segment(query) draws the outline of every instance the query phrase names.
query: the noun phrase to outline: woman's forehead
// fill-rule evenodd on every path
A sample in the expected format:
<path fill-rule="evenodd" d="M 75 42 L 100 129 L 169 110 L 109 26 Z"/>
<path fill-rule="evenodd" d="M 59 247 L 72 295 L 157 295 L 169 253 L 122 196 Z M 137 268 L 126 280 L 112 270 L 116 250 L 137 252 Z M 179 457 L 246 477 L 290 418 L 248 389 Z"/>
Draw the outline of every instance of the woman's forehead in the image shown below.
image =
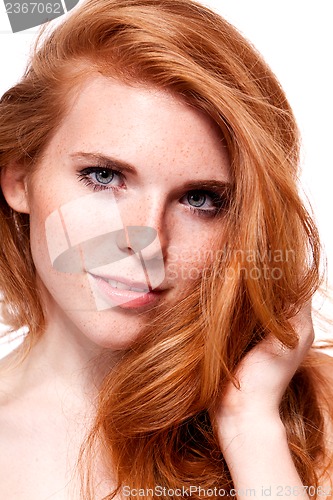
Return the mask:
<path fill-rule="evenodd" d="M 74 155 L 80 152 L 87 154 L 97 152 L 106 156 L 110 156 L 134 165 L 155 168 L 168 166 L 168 170 L 177 165 L 179 169 L 190 168 L 192 176 L 205 174 L 214 176 L 223 174 L 225 181 L 230 176 L 228 154 L 220 131 L 215 123 L 205 114 L 170 92 L 143 85 L 129 85 L 120 81 L 100 76 L 94 76 L 86 81 L 80 88 L 68 109 L 70 109 L 51 142 L 52 152 L 63 153 Z"/>

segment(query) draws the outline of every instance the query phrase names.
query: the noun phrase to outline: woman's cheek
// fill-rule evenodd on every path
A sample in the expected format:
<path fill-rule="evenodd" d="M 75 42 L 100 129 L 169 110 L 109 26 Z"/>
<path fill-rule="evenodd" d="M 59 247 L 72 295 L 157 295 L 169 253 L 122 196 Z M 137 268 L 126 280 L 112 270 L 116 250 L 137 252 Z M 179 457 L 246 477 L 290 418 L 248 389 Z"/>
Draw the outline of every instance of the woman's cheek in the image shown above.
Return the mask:
<path fill-rule="evenodd" d="M 170 265 L 168 269 L 168 274 L 171 281 L 177 280 L 178 279 L 178 275 L 177 264 L 174 263 Z"/>

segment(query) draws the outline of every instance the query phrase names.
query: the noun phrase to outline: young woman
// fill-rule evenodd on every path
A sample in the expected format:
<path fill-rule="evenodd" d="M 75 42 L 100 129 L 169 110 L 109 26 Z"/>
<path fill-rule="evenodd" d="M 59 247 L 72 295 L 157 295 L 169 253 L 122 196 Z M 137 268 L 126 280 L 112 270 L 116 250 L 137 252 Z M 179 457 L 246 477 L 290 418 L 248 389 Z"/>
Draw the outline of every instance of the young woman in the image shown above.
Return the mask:
<path fill-rule="evenodd" d="M 3 95 L 0 112 L 1 220 L 0 281 L 7 321 L 14 329 L 27 324 L 30 330 L 22 346 L 2 361 L 0 403 L 0 496 L 7 499 L 26 500 L 164 496 L 168 498 L 187 497 L 327 497 L 331 494 L 332 452 L 331 418 L 332 414 L 331 360 L 312 347 L 311 297 L 320 284 L 318 233 L 298 194 L 299 137 L 293 114 L 275 77 L 256 52 L 231 25 L 206 8 L 189 0 L 89 0 L 39 42 L 22 81 Z"/>

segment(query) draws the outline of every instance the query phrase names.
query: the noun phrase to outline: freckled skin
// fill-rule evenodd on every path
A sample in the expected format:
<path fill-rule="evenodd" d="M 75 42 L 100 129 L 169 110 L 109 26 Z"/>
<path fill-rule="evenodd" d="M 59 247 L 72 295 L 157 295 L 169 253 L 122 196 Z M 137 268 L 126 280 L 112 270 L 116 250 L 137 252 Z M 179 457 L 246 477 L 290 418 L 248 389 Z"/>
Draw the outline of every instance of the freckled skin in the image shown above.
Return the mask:
<path fill-rule="evenodd" d="M 186 182 L 204 179 L 230 180 L 228 157 L 215 124 L 201 112 L 187 105 L 169 93 L 145 87 L 129 86 L 109 78 L 94 76 L 84 83 L 73 102 L 68 114 L 50 142 L 43 159 L 27 186 L 30 215 L 32 252 L 48 312 L 48 323 L 66 328 L 67 335 L 71 334 L 85 342 L 104 347 L 119 348 L 125 347 L 137 334 L 144 323 L 145 313 L 114 308 L 102 311 L 96 310 L 86 275 L 60 273 L 53 269 L 48 254 L 45 233 L 45 221 L 52 212 L 73 199 L 93 193 L 93 189 L 78 180 L 78 172 L 91 164 L 79 164 L 69 156 L 77 152 L 97 152 L 126 162 L 134 166 L 137 174 L 125 173 L 125 189 L 121 189 L 115 194 L 124 225 L 129 226 L 147 226 L 155 228 L 158 234 L 163 254 L 165 270 L 164 291 L 160 299 L 166 304 L 172 304 L 185 293 L 190 281 L 189 276 L 191 270 L 200 271 L 205 265 L 205 252 L 210 250 L 216 236 L 223 228 L 221 219 L 196 216 L 189 208 L 189 204 L 184 202 L 185 190 L 180 194 L 182 185 Z M 86 224 L 95 224 L 98 222 L 89 220 Z"/>

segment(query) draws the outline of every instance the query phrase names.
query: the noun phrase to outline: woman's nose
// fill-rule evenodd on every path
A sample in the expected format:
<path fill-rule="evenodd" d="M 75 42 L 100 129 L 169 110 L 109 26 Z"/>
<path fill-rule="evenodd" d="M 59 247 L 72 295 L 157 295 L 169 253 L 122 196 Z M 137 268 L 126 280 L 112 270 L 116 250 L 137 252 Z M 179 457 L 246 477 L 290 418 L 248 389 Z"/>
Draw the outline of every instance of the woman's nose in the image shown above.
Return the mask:
<path fill-rule="evenodd" d="M 139 200 L 133 200 L 131 205 L 122 206 L 120 211 L 123 224 L 123 230 L 119 232 L 117 239 L 117 244 L 119 248 L 129 254 L 141 252 L 147 259 L 154 259 L 163 260 L 166 256 L 166 251 L 168 243 L 168 235 L 166 231 L 165 216 L 165 209 L 162 194 L 155 194 L 155 196 L 141 195 Z"/>
<path fill-rule="evenodd" d="M 130 255 L 135 254 L 143 256 L 147 259 L 154 259 L 163 260 L 163 253 L 161 244 L 157 230 L 155 228 L 147 226 L 125 226 L 122 230 L 118 231 L 116 239 L 117 245 L 120 250 L 129 254 Z"/>

